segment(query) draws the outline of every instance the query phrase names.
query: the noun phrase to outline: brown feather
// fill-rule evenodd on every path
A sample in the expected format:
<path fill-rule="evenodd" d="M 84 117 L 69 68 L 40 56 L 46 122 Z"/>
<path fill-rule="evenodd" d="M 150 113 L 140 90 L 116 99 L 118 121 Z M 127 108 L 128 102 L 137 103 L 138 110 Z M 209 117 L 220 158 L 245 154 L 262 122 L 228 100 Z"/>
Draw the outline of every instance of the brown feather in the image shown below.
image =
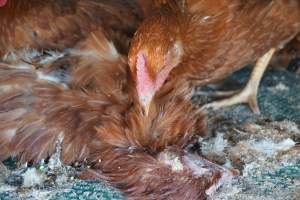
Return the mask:
<path fill-rule="evenodd" d="M 126 94 L 122 95 L 122 89 L 115 76 L 115 72 L 119 73 L 126 81 L 126 63 L 118 53 L 116 58 L 107 56 L 111 51 L 109 47 L 110 43 L 105 39 L 104 35 L 98 34 L 98 41 L 99 48 L 95 51 L 95 55 L 78 58 L 80 67 L 74 67 L 72 72 L 76 81 L 71 80 L 66 87 L 62 85 L 46 81 L 40 80 L 35 70 L 27 69 L 20 69 L 16 67 L 4 64 L 0 64 L 1 76 L 0 80 L 1 88 L 8 87 L 7 91 L 3 91 L 0 98 L 2 118 L 0 127 L 4 132 L 12 129 L 16 129 L 15 133 L 5 140 L 11 140 L 10 144 L 2 145 L 4 149 L 11 148 L 8 155 L 2 155 L 1 160 L 13 154 L 22 154 L 22 161 L 32 161 L 37 162 L 53 153 L 55 141 L 62 132 L 64 139 L 62 154 L 62 158 L 66 163 L 70 163 L 86 159 L 89 152 L 89 148 L 82 148 L 81 144 L 87 145 L 96 132 L 95 126 L 101 124 L 101 119 L 105 114 L 109 113 L 111 109 L 117 112 L 122 109 L 122 103 L 126 104 Z M 9 127 L 5 118 L 21 109 L 22 112 L 18 118 L 14 119 Z M 90 84 L 86 84 L 85 79 L 88 75 L 91 81 L 96 80 L 94 83 L 101 87 L 91 89 Z M 83 70 L 84 73 L 78 74 L 78 70 L 82 68 L 88 69 L 92 67 L 92 70 Z M 31 145 L 35 148 L 26 149 Z M 101 48 L 100 40 L 104 46 Z M 96 66 L 90 66 L 91 62 Z M 89 62 L 81 61 L 85 60 Z"/>
<path fill-rule="evenodd" d="M 27 47 L 31 48 L 48 49 L 58 49 L 62 50 L 66 48 L 72 48 L 80 41 L 86 37 L 92 31 L 100 30 L 105 34 L 108 39 L 113 41 L 119 52 L 124 53 L 128 52 L 128 46 L 131 38 L 143 18 L 143 13 L 136 1 L 112 0 L 58 0 L 60 1 L 52 0 L 45 1 L 41 0 L 29 0 L 25 1 L 19 0 L 8 0 L 8 4 L 0 9 L 0 56 L 16 49 Z"/>
<path fill-rule="evenodd" d="M 175 0 L 167 0 L 161 8 L 150 17 L 145 20 L 139 28 L 133 39 L 129 55 L 129 61 L 132 75 L 136 80 L 136 61 L 138 54 L 142 52 L 145 56 L 147 70 L 154 79 L 167 67 L 165 61 L 175 43 L 179 41 L 183 49 L 183 55 L 178 58 L 171 59 L 180 60 L 179 64 L 169 74 L 168 79 L 179 81 L 179 79 L 202 85 L 220 80 L 238 70 L 247 64 L 251 64 L 272 48 L 279 49 L 294 37 L 300 31 L 300 2 L 297 0 L 275 0 L 277 1 L 267 0 L 263 1 L 259 0 L 254 1 L 234 0 L 208 1 L 186 0 L 187 1 Z"/>
<path fill-rule="evenodd" d="M 80 177 L 84 179 L 102 179 L 106 180 L 116 187 L 120 189 L 129 199 L 134 200 L 144 199 L 145 200 L 162 200 L 166 199 L 183 200 L 189 200 L 193 199 L 202 200 L 206 199 L 205 191 L 212 185 L 216 183 L 218 179 L 222 176 L 222 171 L 215 170 L 208 176 L 198 177 L 194 175 L 192 170 L 188 168 L 179 169 L 176 171 L 163 162 L 164 153 L 170 156 L 175 156 L 174 159 L 178 159 L 187 167 L 184 162 L 185 156 L 184 152 L 177 150 L 169 150 L 167 149 L 159 155 L 153 156 L 147 153 L 133 150 L 115 149 L 109 150 L 109 149 L 100 153 L 99 154 L 99 162 L 97 166 L 98 170 L 91 170 L 84 172 Z"/>
<path fill-rule="evenodd" d="M 123 192 L 130 199 L 143 199 L 147 200 L 158 199 L 177 199 L 186 200 L 195 199 L 204 200 L 206 195 L 210 195 L 212 189 L 233 177 L 232 172 L 205 160 L 198 155 L 189 152 L 188 146 L 193 144 L 200 136 L 205 136 L 205 118 L 186 98 L 186 85 L 178 82 L 178 85 L 170 83 L 167 88 L 157 95 L 154 101 L 149 115 L 144 115 L 138 101 L 132 78 L 125 58 L 120 55 L 102 32 L 92 32 L 78 45 L 79 52 L 72 52 L 64 58 L 73 65 L 69 68 L 70 79 L 66 82 L 46 80 L 39 74 L 44 73 L 43 69 L 34 69 L 26 65 L 22 67 L 0 63 L 0 88 L 2 89 L 0 97 L 0 148 L 4 150 L 0 154 L 0 160 L 5 159 L 10 156 L 19 156 L 21 162 L 33 161 L 35 164 L 53 154 L 58 140 L 62 139 L 61 160 L 67 164 L 88 161 L 93 168 L 83 173 L 81 177 L 91 179 L 104 179 Z M 54 72 L 59 69 L 55 66 L 49 68 Z"/>

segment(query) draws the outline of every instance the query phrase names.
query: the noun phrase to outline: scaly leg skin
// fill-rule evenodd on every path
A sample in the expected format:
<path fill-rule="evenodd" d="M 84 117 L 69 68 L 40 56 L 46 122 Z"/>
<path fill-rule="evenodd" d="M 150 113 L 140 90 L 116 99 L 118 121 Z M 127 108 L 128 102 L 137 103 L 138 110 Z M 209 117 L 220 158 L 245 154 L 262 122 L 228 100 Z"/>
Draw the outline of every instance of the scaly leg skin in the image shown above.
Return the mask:
<path fill-rule="evenodd" d="M 260 114 L 260 112 L 257 101 L 257 94 L 259 86 L 260 81 L 275 51 L 275 48 L 272 48 L 264 55 L 260 58 L 258 60 L 252 72 L 249 80 L 245 88 L 240 92 L 227 99 L 222 100 L 213 102 L 205 105 L 201 108 L 204 109 L 210 108 L 214 109 L 218 109 L 224 107 L 230 106 L 241 103 L 245 103 L 249 104 L 250 108 L 254 113 L 259 114 Z"/>

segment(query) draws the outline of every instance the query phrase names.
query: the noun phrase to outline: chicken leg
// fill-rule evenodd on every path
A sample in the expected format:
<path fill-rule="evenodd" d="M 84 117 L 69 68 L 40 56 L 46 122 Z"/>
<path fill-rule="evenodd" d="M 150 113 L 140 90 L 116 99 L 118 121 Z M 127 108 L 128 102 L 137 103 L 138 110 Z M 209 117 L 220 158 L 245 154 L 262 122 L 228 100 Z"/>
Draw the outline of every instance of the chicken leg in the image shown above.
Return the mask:
<path fill-rule="evenodd" d="M 245 88 L 240 92 L 227 99 L 222 100 L 213 102 L 205 105 L 201 108 L 204 109 L 210 108 L 214 109 L 218 109 L 224 107 L 230 106 L 241 103 L 245 103 L 249 104 L 250 108 L 254 113 L 259 114 L 260 114 L 259 105 L 258 107 L 257 98 L 257 94 L 259 86 L 260 81 L 275 51 L 275 48 L 271 48 L 267 53 L 257 60 L 256 65 L 255 65 L 252 73 L 251 74 L 250 79 L 247 84 Z"/>

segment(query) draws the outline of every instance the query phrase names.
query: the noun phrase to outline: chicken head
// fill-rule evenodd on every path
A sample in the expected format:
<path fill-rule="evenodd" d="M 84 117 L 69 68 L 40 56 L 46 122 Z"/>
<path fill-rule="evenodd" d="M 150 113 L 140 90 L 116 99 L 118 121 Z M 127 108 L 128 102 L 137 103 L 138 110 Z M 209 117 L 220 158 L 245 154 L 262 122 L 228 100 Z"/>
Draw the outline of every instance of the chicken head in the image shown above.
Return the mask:
<path fill-rule="evenodd" d="M 129 63 L 132 76 L 136 83 L 136 87 L 140 102 L 146 114 L 147 114 L 151 105 L 151 102 L 156 93 L 162 86 L 167 79 L 170 73 L 181 61 L 183 53 L 183 47 L 182 45 L 178 26 L 176 26 L 177 18 L 174 14 L 173 20 L 169 20 L 165 17 L 163 17 L 164 13 L 150 17 L 141 25 L 134 38 L 131 44 L 131 48 L 129 54 Z M 159 21 L 161 23 L 150 23 Z"/>

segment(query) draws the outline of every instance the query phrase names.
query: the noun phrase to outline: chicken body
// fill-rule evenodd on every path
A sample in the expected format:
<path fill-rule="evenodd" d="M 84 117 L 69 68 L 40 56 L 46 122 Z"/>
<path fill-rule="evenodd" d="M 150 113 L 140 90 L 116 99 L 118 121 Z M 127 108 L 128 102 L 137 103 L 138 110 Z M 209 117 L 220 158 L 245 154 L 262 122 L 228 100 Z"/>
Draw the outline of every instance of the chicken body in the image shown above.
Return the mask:
<path fill-rule="evenodd" d="M 113 42 L 120 53 L 127 54 L 129 43 L 137 27 L 143 19 L 143 10 L 149 12 L 151 4 L 142 3 L 146 0 L 133 1 L 115 0 L 50 0 L 46 1 L 42 0 L 8 0 L 4 6 L 0 8 L 0 54 L 2 56 L 8 52 L 23 48 L 48 49 L 53 49 L 62 50 L 66 48 L 73 48 L 79 42 L 85 39 L 89 33 L 97 30 L 101 30 L 109 40 Z"/>
<path fill-rule="evenodd" d="M 217 4 L 211 8 L 212 16 L 210 14 L 209 5 L 200 10 L 201 15 L 194 17 L 200 20 L 206 17 L 206 24 L 214 23 L 214 28 L 208 29 L 210 25 L 203 27 L 199 26 L 194 35 L 203 32 L 204 35 L 194 38 L 189 36 L 189 29 L 186 33 L 186 38 L 182 41 L 186 41 L 187 47 L 183 49 L 186 53 L 187 57 L 183 59 L 183 67 L 174 69 L 174 75 L 186 72 L 189 80 L 198 79 L 200 84 L 204 84 L 222 79 L 239 69 L 248 64 L 252 64 L 265 53 L 272 48 L 280 49 L 298 33 L 300 29 L 300 1 L 294 0 L 284 1 L 280 0 L 270 1 L 272 0 L 260 1 L 246 1 L 236 0 L 234 1 L 223 1 L 225 5 L 221 5 Z M 199 38 L 204 38 L 208 40 L 208 43 L 203 44 Z M 207 50 L 203 47 L 207 45 L 211 46 Z M 196 21 L 192 20 L 190 27 L 193 27 L 193 21 Z M 206 9 L 206 16 L 202 15 Z M 199 40 L 199 44 L 194 44 Z M 200 9 L 203 6 L 199 5 Z"/>
<path fill-rule="evenodd" d="M 271 49 L 280 49 L 296 35 L 300 29 L 300 1 L 296 0 L 257 0 L 253 1 L 235 0 L 221 0 L 217 1 L 201 0 L 188 0 L 184 1 L 169 0 L 161 7 L 159 11 L 144 21 L 134 37 L 129 55 L 129 59 L 132 73 L 135 78 L 139 94 L 140 99 L 147 97 L 148 103 L 156 92 L 162 88 L 163 83 L 167 80 L 169 81 L 183 79 L 192 83 L 192 85 L 203 85 L 221 80 L 244 66 L 248 64 L 252 64 Z M 147 90 L 138 89 L 143 87 L 145 77 L 149 77 L 147 83 L 154 85 Z M 139 71 L 146 71 L 143 76 L 139 75 Z"/>
<path fill-rule="evenodd" d="M 104 179 L 123 192 L 130 199 L 160 200 L 171 199 L 186 200 L 195 199 L 204 200 L 207 195 L 211 195 L 218 186 L 232 178 L 233 174 L 229 170 L 211 163 L 195 153 L 189 152 L 187 147 L 204 134 L 205 123 L 204 116 L 180 93 L 172 93 L 172 88 L 155 100 L 155 108 L 148 116 L 144 115 L 138 102 L 126 58 L 120 55 L 114 46 L 100 30 L 89 34 L 78 46 L 80 53 L 70 54 L 64 59 L 72 60 L 72 65 L 66 71 L 60 72 L 61 68 L 51 67 L 52 71 L 45 74 L 42 69 L 36 69 L 32 65 L 22 62 L 17 65 L 0 63 L 0 161 L 10 156 L 17 156 L 21 162 L 30 162 L 37 163 L 53 154 L 58 141 L 61 141 L 61 159 L 66 164 L 77 162 L 83 163 L 88 162 L 92 167 L 80 176 L 85 179 Z M 65 73 L 68 79 L 61 79 L 60 73 Z"/>

